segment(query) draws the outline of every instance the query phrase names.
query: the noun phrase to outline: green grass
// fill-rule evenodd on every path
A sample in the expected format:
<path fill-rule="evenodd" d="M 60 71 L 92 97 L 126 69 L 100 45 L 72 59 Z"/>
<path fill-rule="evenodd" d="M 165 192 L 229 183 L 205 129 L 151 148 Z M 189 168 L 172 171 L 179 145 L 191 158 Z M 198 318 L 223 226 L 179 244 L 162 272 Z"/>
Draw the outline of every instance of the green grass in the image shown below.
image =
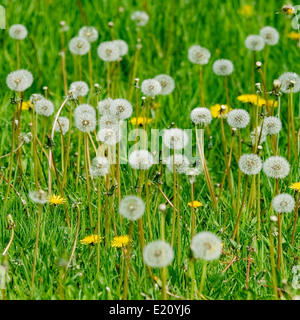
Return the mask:
<path fill-rule="evenodd" d="M 288 32 L 292 31 L 291 20 L 282 14 L 276 14 L 284 3 L 280 1 L 251 1 L 256 13 L 248 19 L 238 13 L 239 8 L 247 2 L 234 0 L 222 3 L 217 1 L 175 0 L 173 9 L 171 1 L 145 1 L 150 18 L 148 24 L 140 29 L 142 46 L 137 73 L 141 81 L 166 72 L 174 78 L 177 87 L 171 95 L 157 98 L 160 108 L 159 128 L 169 127 L 173 121 L 178 128 L 193 128 L 189 116 L 191 110 L 200 105 L 198 68 L 187 59 L 188 47 L 197 43 L 209 49 L 212 55 L 209 64 L 204 67 L 204 85 L 206 106 L 227 103 L 222 79 L 212 73 L 212 63 L 219 58 L 229 58 L 234 64 L 235 70 L 229 81 L 230 102 L 231 108 L 244 108 L 250 111 L 251 106 L 241 104 L 236 98 L 239 94 L 251 93 L 251 55 L 243 43 L 248 34 L 258 34 L 260 29 L 267 25 L 274 26 L 280 33 L 279 44 L 271 48 L 268 65 L 267 80 L 268 91 L 272 89 L 272 81 L 288 70 L 299 73 L 299 49 L 296 42 L 287 37 Z M 64 207 L 43 206 L 35 286 L 33 299 L 121 299 L 123 291 L 124 254 L 122 250 L 101 245 L 100 272 L 96 271 L 97 246 L 83 246 L 78 242 L 72 263 L 63 280 L 62 275 L 73 246 L 77 221 L 76 203 L 82 212 L 79 239 L 94 233 L 90 226 L 82 150 L 81 173 L 78 187 L 75 186 L 78 137 L 78 130 L 73 127 L 68 184 L 64 190 L 71 222 L 71 229 L 66 226 Z M 204 175 L 199 176 L 196 183 L 195 198 L 205 205 L 197 211 L 197 232 L 208 230 L 217 234 L 223 240 L 225 253 L 219 259 L 208 264 L 207 279 L 203 293 L 206 299 L 273 299 L 270 257 L 270 215 L 274 214 L 270 205 L 274 194 L 274 182 L 261 173 L 261 230 L 258 238 L 255 210 L 251 209 L 246 217 L 245 210 L 242 216 L 239 243 L 230 241 L 236 217 L 227 180 L 219 205 L 218 213 L 214 214 Z M 42 86 L 49 87 L 49 98 L 54 102 L 57 111 L 64 99 L 63 79 L 61 71 L 59 22 L 64 19 L 71 28 L 65 34 L 67 43 L 85 23 L 75 1 L 38 0 L 1 1 L 6 8 L 7 26 L 17 23 L 25 24 L 29 32 L 28 37 L 20 43 L 21 53 L 21 67 L 32 71 L 35 80 L 31 88 L 24 93 L 26 102 L 32 93 L 43 93 Z M 26 201 L 29 215 L 25 211 L 19 196 L 11 189 L 8 201 L 4 203 L 7 183 L 0 176 L 0 253 L 9 241 L 11 231 L 7 229 L 7 215 L 12 214 L 16 226 L 14 239 L 6 257 L 2 257 L 2 264 L 7 267 L 6 299 L 31 299 L 30 289 L 37 221 L 37 206 L 28 198 L 28 191 L 34 189 L 34 168 L 31 149 L 32 145 L 24 145 L 22 159 L 24 171 L 21 181 L 17 182 L 16 161 L 14 156 L 13 185 Z M 136 10 L 143 10 L 142 1 L 111 0 L 93 1 L 81 0 L 89 24 L 96 27 L 99 32 L 99 38 L 92 46 L 94 82 L 101 85 L 99 100 L 106 97 L 106 65 L 97 57 L 97 47 L 100 42 L 111 40 L 111 31 L 107 23 L 113 20 L 115 38 L 125 40 L 129 46 L 129 52 L 121 63 L 121 79 L 118 85 L 120 97 L 126 97 L 129 73 L 135 51 L 136 39 L 136 28 L 129 15 Z M 190 201 L 190 184 L 183 174 L 180 178 L 181 250 L 181 265 L 177 265 L 177 245 L 174 246 L 175 258 L 168 270 L 168 290 L 171 294 L 169 299 L 190 298 L 190 281 L 189 257 L 191 209 L 187 205 Z M 8 73 L 17 69 L 15 41 L 9 37 L 8 30 L 0 30 L 1 53 L 0 156 L 10 152 L 13 114 L 16 106 L 9 103 L 14 94 L 6 87 L 5 80 Z M 161 299 L 161 293 L 144 266 L 138 239 L 137 225 L 134 221 L 128 299 Z M 284 266 L 278 276 L 278 285 L 282 290 L 282 298 L 289 299 L 299 293 L 290 286 L 293 278 L 292 267 L 299 264 L 299 222 L 297 227 L 294 245 L 290 246 L 292 214 L 284 214 L 282 227 Z M 219 119 L 214 119 L 211 125 L 212 145 L 208 147 L 209 138 L 205 137 L 205 152 L 213 184 L 220 183 L 225 168 L 219 123 Z M 165 201 L 158 192 L 154 180 L 159 167 L 153 167 L 149 172 L 151 224 L 154 236 L 151 240 L 146 214 L 144 220 L 146 243 L 160 238 L 160 218 L 157 205 Z M 137 176 L 128 165 L 122 165 L 122 195 L 137 194 Z M 287 96 L 283 94 L 281 109 L 283 128 L 280 134 L 280 154 L 286 158 L 287 138 Z M 290 183 L 299 181 L 299 165 L 293 156 L 291 160 L 291 172 L 288 178 L 279 182 L 280 191 L 291 193 L 288 188 Z M 66 55 L 68 84 L 77 80 L 75 61 L 66 44 Z M 117 235 L 128 234 L 128 224 L 124 219 L 121 227 L 116 194 L 111 197 L 116 218 Z M 173 194 L 172 175 L 164 168 L 161 187 L 170 199 Z M 40 182 L 42 189 L 47 190 L 47 160 L 38 147 L 41 164 Z M 233 154 L 232 170 L 235 198 L 237 194 L 237 147 Z M 22 116 L 22 132 L 30 132 L 31 111 L 23 111 Z M 97 184 L 92 184 L 91 192 L 94 221 L 97 219 Z M 172 220 L 172 210 L 169 206 L 166 218 L 166 239 L 171 240 Z M 294 96 L 295 127 L 299 132 L 299 93 Z M 60 175 L 60 139 L 56 135 L 54 154 Z M 250 153 L 251 149 L 248 144 L 249 128 L 242 131 L 244 141 L 242 153 Z M 8 178 L 9 157 L 0 160 L 1 174 Z M 82 56 L 83 80 L 88 82 L 88 56 Z M 272 153 L 269 139 L 262 149 L 262 159 L 268 158 Z M 196 261 L 196 278 L 199 286 L 203 261 Z M 245 288 L 249 252 L 253 260 L 250 268 L 248 289 Z M 52 173 L 54 193 L 59 194 L 54 172 Z M 225 272 L 221 272 L 234 257 L 238 258 Z M 256 59 L 264 62 L 264 51 L 257 53 Z M 229 126 L 225 123 L 228 149 L 230 136 Z M 109 232 L 109 242 L 114 237 L 112 223 Z M 41 139 L 43 125 L 39 122 L 39 136 Z M 153 268 L 153 274 L 160 277 L 160 271 Z M 104 235 L 104 211 L 101 222 Z M 255 82 L 262 81 L 257 72 Z M 96 155 L 91 147 L 91 158 Z M 65 109 L 61 114 L 69 116 Z M 90 95 L 84 102 L 90 102 Z M 142 198 L 146 200 L 144 189 Z M 124 12 L 118 10 L 122 5 Z M 102 191 L 103 202 L 106 197 Z M 283 277 L 287 284 L 281 283 Z M 134 96 L 130 101 L 135 104 Z"/>

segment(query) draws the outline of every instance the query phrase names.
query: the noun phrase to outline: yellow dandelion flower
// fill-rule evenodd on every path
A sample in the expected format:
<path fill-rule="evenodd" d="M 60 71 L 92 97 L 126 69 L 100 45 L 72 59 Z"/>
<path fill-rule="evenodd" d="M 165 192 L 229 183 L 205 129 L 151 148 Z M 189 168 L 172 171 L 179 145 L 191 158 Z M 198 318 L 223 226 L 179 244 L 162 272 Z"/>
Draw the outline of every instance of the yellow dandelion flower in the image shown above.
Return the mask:
<path fill-rule="evenodd" d="M 81 244 L 86 245 L 90 245 L 88 244 L 92 245 L 96 244 L 102 241 L 103 239 L 103 237 L 98 238 L 100 237 L 97 235 L 90 235 L 92 236 L 88 236 L 81 240 L 80 239 Z"/>
<path fill-rule="evenodd" d="M 286 36 L 289 38 L 293 40 L 300 40 L 300 34 L 297 32 L 293 31 L 291 32 Z"/>
<path fill-rule="evenodd" d="M 237 97 L 238 100 L 243 103 L 250 103 L 248 104 L 258 105 L 259 107 L 266 106 L 266 101 L 265 99 L 261 97 L 257 97 L 257 95 L 253 94 L 245 94 Z M 268 101 L 268 107 L 276 107 L 278 106 L 278 102 L 271 99 L 269 100 Z"/>
<path fill-rule="evenodd" d="M 211 113 L 213 118 L 221 118 L 226 117 L 227 113 L 233 109 L 228 106 L 229 105 L 224 105 L 216 104 L 210 108 Z M 225 107 L 225 108 L 222 107 L 226 106 Z"/>
<path fill-rule="evenodd" d="M 237 97 L 238 100 L 243 103 L 247 103 L 256 104 L 257 102 L 257 95 L 253 94 L 243 94 L 245 95 L 241 95 Z"/>
<path fill-rule="evenodd" d="M 114 238 L 111 244 L 112 247 L 121 248 L 126 247 L 131 240 L 130 239 L 128 235 L 123 235 L 125 236 L 118 236 L 114 237 Z"/>
<path fill-rule="evenodd" d="M 192 201 L 194 202 L 190 202 L 189 201 L 188 206 L 196 208 L 203 206 L 203 204 L 201 202 L 197 201 Z"/>
<path fill-rule="evenodd" d="M 300 192 L 300 182 L 298 182 L 291 184 L 289 187 L 289 188 L 294 190 L 298 192 Z"/>
<path fill-rule="evenodd" d="M 145 124 L 150 124 L 152 121 L 152 119 L 144 117 L 139 117 L 137 118 L 135 117 L 130 120 L 131 124 L 135 125 L 138 124 L 139 126 L 143 126 Z"/>
<path fill-rule="evenodd" d="M 22 103 L 22 111 L 27 111 L 31 109 L 32 109 L 32 105 L 30 101 L 25 102 L 24 100 Z"/>
<path fill-rule="evenodd" d="M 60 195 L 56 196 L 57 195 L 53 195 L 49 196 L 47 200 L 49 200 L 47 201 L 55 205 L 59 205 L 66 202 L 66 200 L 62 197 Z"/>
<path fill-rule="evenodd" d="M 254 11 L 254 7 L 252 5 L 246 4 L 244 5 L 240 8 L 238 12 L 240 13 L 238 14 L 249 17 L 253 15 Z"/>

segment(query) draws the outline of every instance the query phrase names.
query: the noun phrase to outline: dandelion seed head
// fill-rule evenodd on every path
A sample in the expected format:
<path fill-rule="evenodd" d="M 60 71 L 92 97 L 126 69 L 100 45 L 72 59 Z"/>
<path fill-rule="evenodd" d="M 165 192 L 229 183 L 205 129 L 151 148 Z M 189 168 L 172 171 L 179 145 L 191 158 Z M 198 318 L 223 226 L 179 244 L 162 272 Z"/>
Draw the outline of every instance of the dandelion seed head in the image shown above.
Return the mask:
<path fill-rule="evenodd" d="M 266 160 L 263 165 L 263 170 L 268 177 L 276 179 L 282 179 L 286 177 L 289 174 L 290 170 L 290 165 L 288 161 L 284 158 L 280 156 L 272 156 L 267 159 Z"/>
<path fill-rule="evenodd" d="M 282 128 L 282 124 L 280 119 L 276 117 L 272 116 L 268 117 L 267 117 L 264 119 L 263 130 L 267 135 L 271 135 L 278 134 Z"/>
<path fill-rule="evenodd" d="M 292 212 L 295 206 L 295 202 L 294 198 L 290 195 L 286 193 L 282 193 L 282 194 L 277 195 L 273 198 L 272 202 L 272 206 L 274 210 L 278 213 L 288 213 Z"/>
<path fill-rule="evenodd" d="M 131 16 L 131 20 L 136 21 L 137 25 L 140 26 L 144 26 L 148 23 L 149 17 L 147 13 L 143 11 L 135 11 Z"/>
<path fill-rule="evenodd" d="M 259 126 L 253 130 L 250 135 L 250 136 L 252 142 L 253 147 L 254 146 L 256 142 L 260 144 L 261 144 L 266 141 L 267 136 L 264 130 L 261 130 L 261 126 Z"/>
<path fill-rule="evenodd" d="M 16 40 L 21 40 L 25 39 L 28 33 L 28 32 L 25 26 L 21 24 L 13 24 L 9 29 L 9 33 L 10 37 Z"/>
<path fill-rule="evenodd" d="M 99 121 L 99 125 L 100 129 L 117 129 L 119 126 L 119 122 L 118 118 L 114 115 L 112 115 L 108 114 L 110 115 L 105 115 L 101 116 L 100 120 Z"/>
<path fill-rule="evenodd" d="M 30 98 L 30 101 L 33 105 L 34 104 L 39 101 L 45 98 L 43 95 L 39 94 L 32 94 Z"/>
<path fill-rule="evenodd" d="M 96 28 L 91 26 L 83 26 L 79 31 L 79 37 L 83 37 L 87 39 L 90 43 L 95 42 L 98 38 L 98 32 Z"/>
<path fill-rule="evenodd" d="M 33 82 L 33 77 L 32 73 L 24 69 L 20 69 L 12 72 L 8 74 L 6 79 L 6 83 L 10 90 L 18 92 L 23 92 L 31 86 Z"/>
<path fill-rule="evenodd" d="M 141 90 L 144 95 L 148 96 L 153 97 L 159 94 L 161 94 L 162 89 L 161 85 L 159 81 L 154 79 L 147 79 L 143 81 L 141 85 Z"/>
<path fill-rule="evenodd" d="M 263 37 L 259 35 L 250 35 L 246 38 L 245 43 L 245 45 L 249 50 L 254 51 L 260 51 L 264 48 L 265 44 L 265 41 Z"/>
<path fill-rule="evenodd" d="M 118 60 L 120 56 L 120 51 L 118 46 L 112 41 L 108 41 L 101 43 L 98 47 L 97 51 L 98 55 L 101 60 L 109 62 Z"/>
<path fill-rule="evenodd" d="M 62 132 L 63 135 L 69 131 L 69 119 L 66 117 L 59 117 L 56 124 L 55 125 L 55 132 Z"/>
<path fill-rule="evenodd" d="M 247 127 L 250 121 L 250 117 L 249 113 L 245 110 L 241 109 L 234 109 L 228 113 L 227 120 L 228 124 L 233 128 L 240 129 Z"/>
<path fill-rule="evenodd" d="M 128 48 L 129 50 L 127 42 L 123 41 L 125 40 L 117 39 L 119 40 L 114 40 L 113 43 L 119 48 L 120 56 L 125 56 L 128 52 Z"/>
<path fill-rule="evenodd" d="M 187 145 L 188 141 L 188 137 L 187 133 L 183 130 L 178 128 L 172 128 L 164 131 L 162 139 L 164 144 L 169 148 L 172 149 L 179 150 L 183 148 Z"/>
<path fill-rule="evenodd" d="M 144 248 L 143 253 L 143 257 L 145 264 L 153 268 L 160 268 L 165 267 L 171 264 L 174 258 L 174 253 L 172 248 L 169 243 L 166 242 L 162 240 L 157 240 L 147 244 Z"/>
<path fill-rule="evenodd" d="M 47 193 L 45 191 L 41 190 L 37 190 L 33 191 L 30 191 L 29 193 L 29 197 L 31 200 L 32 201 L 39 204 L 45 204 L 47 201 Z"/>
<path fill-rule="evenodd" d="M 120 128 L 114 127 L 116 128 L 104 128 L 99 130 L 97 134 L 97 139 L 107 145 L 116 145 L 121 139 L 121 133 L 119 129 Z"/>
<path fill-rule="evenodd" d="M 174 89 L 175 87 L 175 83 L 173 79 L 173 78 L 168 75 L 164 74 L 160 74 L 155 77 L 154 80 L 156 80 L 160 83 L 161 87 L 161 90 L 160 95 L 167 95 L 171 93 Z"/>
<path fill-rule="evenodd" d="M 35 103 L 35 110 L 37 114 L 42 115 L 48 117 L 54 113 L 54 104 L 49 100 L 44 98 Z"/>
<path fill-rule="evenodd" d="M 154 162 L 153 155 L 147 150 L 134 150 L 129 156 L 129 164 L 133 169 L 138 170 L 146 170 L 150 169 Z"/>
<path fill-rule="evenodd" d="M 145 205 L 143 201 L 140 197 L 130 195 L 123 198 L 120 203 L 119 209 L 119 213 L 123 216 L 129 220 L 136 220 L 140 218 L 141 218 L 144 213 L 145 209 Z"/>
<path fill-rule="evenodd" d="M 181 154 L 175 154 L 175 156 L 173 155 L 163 160 L 163 163 L 167 165 L 168 170 L 170 170 L 173 174 L 173 159 L 174 157 L 174 161 L 175 171 L 179 174 L 187 173 L 186 172 L 187 170 L 189 165 L 189 161 L 187 157 Z"/>
<path fill-rule="evenodd" d="M 98 102 L 98 109 L 100 114 L 103 115 L 107 115 L 111 114 L 111 107 L 113 100 L 114 99 L 108 98 L 104 100 Z"/>
<path fill-rule="evenodd" d="M 131 104 L 128 100 L 124 99 L 116 99 L 111 102 L 110 110 L 111 114 L 116 116 L 117 117 L 122 120 L 124 120 L 132 116 L 133 108 Z"/>
<path fill-rule="evenodd" d="M 281 82 L 281 91 L 285 93 L 290 93 L 291 91 L 291 90 L 295 93 L 299 91 L 300 91 L 300 78 L 298 74 L 291 72 L 285 72 L 280 76 L 278 80 Z"/>
<path fill-rule="evenodd" d="M 195 258 L 198 258 L 209 261 L 214 260 L 219 258 L 222 252 L 221 240 L 220 240 L 218 236 L 211 232 L 204 231 L 197 234 L 192 238 L 191 249 L 193 253 Z"/>
<path fill-rule="evenodd" d="M 211 56 L 211 54 L 209 50 L 198 45 L 194 45 L 190 47 L 188 51 L 188 58 L 192 63 L 197 64 L 204 65 L 208 63 Z"/>
<path fill-rule="evenodd" d="M 89 87 L 86 82 L 82 81 L 74 81 L 70 86 L 70 91 L 72 91 L 73 95 L 73 96 L 76 100 L 78 97 L 83 97 L 87 95 L 89 90 Z"/>
<path fill-rule="evenodd" d="M 202 107 L 198 107 L 198 108 L 193 109 L 190 114 L 190 118 L 192 122 L 196 125 L 199 125 L 206 126 L 211 123 L 212 119 L 212 115 L 209 109 L 207 108 Z"/>
<path fill-rule="evenodd" d="M 95 110 L 91 105 L 87 104 L 81 104 L 75 109 L 74 113 L 75 121 L 75 125 L 80 131 L 85 132 L 90 132 L 96 129 L 96 114 Z"/>
<path fill-rule="evenodd" d="M 254 154 L 245 154 L 241 156 L 239 160 L 239 168 L 244 174 L 249 175 L 255 175 L 259 173 L 261 171 L 262 167 L 262 161 L 260 157 L 258 155 Z"/>
<path fill-rule="evenodd" d="M 279 32 L 274 28 L 270 26 L 265 26 L 267 27 L 263 27 L 260 31 L 260 35 L 265 41 L 265 43 L 271 46 L 273 46 L 277 44 L 279 40 Z"/>
<path fill-rule="evenodd" d="M 218 59 L 220 60 L 216 60 L 213 65 L 213 71 L 216 75 L 221 76 L 226 76 L 230 75 L 234 71 L 234 67 L 233 63 L 229 60 L 225 59 Z"/>
<path fill-rule="evenodd" d="M 110 165 L 110 164 L 107 158 L 99 156 L 93 159 L 92 164 L 90 170 L 91 175 L 96 177 L 100 176 L 104 176 L 108 174 L 109 173 Z"/>
<path fill-rule="evenodd" d="M 75 37 L 71 39 L 69 43 L 69 49 L 72 54 L 76 55 L 80 55 L 80 56 L 84 55 L 88 53 L 90 49 L 90 44 L 88 40 L 84 37 Z"/>

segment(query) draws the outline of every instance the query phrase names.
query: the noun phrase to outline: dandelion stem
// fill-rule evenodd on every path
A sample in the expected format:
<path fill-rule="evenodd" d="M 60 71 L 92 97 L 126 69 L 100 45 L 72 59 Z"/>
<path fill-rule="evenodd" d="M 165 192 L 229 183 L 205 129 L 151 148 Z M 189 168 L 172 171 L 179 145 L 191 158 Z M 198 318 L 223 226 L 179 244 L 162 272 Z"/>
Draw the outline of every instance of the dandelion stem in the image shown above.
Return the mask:
<path fill-rule="evenodd" d="M 207 261 L 205 260 L 203 261 L 202 272 L 200 286 L 199 292 L 199 296 L 201 296 L 203 291 L 206 278 L 207 266 Z"/>
<path fill-rule="evenodd" d="M 200 96 L 202 107 L 205 107 L 204 88 L 203 90 L 203 69 L 202 65 L 200 65 L 199 74 L 199 80 L 200 92 Z"/>
<path fill-rule="evenodd" d="M 200 136 L 198 136 L 198 131 L 196 127 L 195 129 L 196 133 L 196 137 L 198 149 L 199 151 L 202 164 L 206 180 L 209 190 L 211 196 L 211 200 L 212 200 L 215 213 L 217 213 L 217 202 L 213 188 L 211 180 L 207 166 L 205 158 L 204 149 L 204 134 L 204 130 L 202 129 L 200 129 Z"/>
<path fill-rule="evenodd" d="M 245 202 L 247 191 L 249 179 L 249 175 L 246 176 L 244 191 L 243 195 L 242 202 L 237 218 L 233 234 L 231 238 L 233 241 L 235 238 L 236 234 L 238 230 L 239 223 L 241 216 L 242 212 Z"/>
<path fill-rule="evenodd" d="M 39 204 L 38 207 L 38 214 L 37 225 L 36 238 L 34 254 L 33 263 L 32 275 L 31 288 L 31 296 L 33 296 L 34 292 L 34 284 L 36 269 L 37 257 L 38 253 L 38 249 L 39 237 L 41 220 L 42 208 L 42 204 Z"/>
<path fill-rule="evenodd" d="M 92 211 L 91 202 L 90 184 L 89 171 L 88 152 L 89 152 L 88 135 L 85 131 L 84 135 L 84 139 L 85 157 L 85 165 L 86 181 L 87 191 L 88 201 L 89 213 L 90 219 L 90 223 L 92 228 L 94 227 Z"/>
<path fill-rule="evenodd" d="M 12 230 L 11 232 L 11 236 L 9 241 L 2 254 L 4 256 L 6 255 L 12 243 L 14 236 L 14 227 L 12 227 L 11 230 Z"/>
<path fill-rule="evenodd" d="M 277 278 L 275 266 L 274 249 L 273 231 L 273 223 L 271 222 L 269 235 L 270 239 L 270 252 L 271 268 L 272 272 L 273 288 L 275 299 L 276 300 L 278 299 L 277 284 Z"/>
<path fill-rule="evenodd" d="M 124 281 L 123 298 L 123 300 L 127 300 L 128 286 L 129 275 L 130 257 L 130 242 L 132 241 L 129 241 L 127 245 L 126 252 L 126 259 L 125 266 Z M 129 226 L 129 231 L 128 235 L 130 240 L 131 240 L 132 236 L 133 223 L 134 222 L 130 221 Z"/>

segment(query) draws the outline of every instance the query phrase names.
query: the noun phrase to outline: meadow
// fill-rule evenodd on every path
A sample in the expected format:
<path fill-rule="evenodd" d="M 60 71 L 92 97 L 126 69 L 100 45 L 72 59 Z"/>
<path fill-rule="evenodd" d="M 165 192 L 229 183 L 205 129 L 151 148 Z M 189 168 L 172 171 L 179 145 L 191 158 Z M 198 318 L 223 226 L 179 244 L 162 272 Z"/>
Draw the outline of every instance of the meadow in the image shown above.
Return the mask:
<path fill-rule="evenodd" d="M 3 300 L 300 300 L 300 223 L 298 217 L 300 185 L 299 155 L 300 141 L 300 69 L 299 65 L 300 35 L 297 29 L 297 8 L 281 1 L 140 0 L 63 1 L 53 0 L 2 0 L 6 15 L 6 29 L 0 29 L 1 80 L 0 85 L 0 287 Z M 153 145 L 155 129 L 163 130 L 154 151 Z M 135 130 L 147 133 L 136 146 Z M 180 154 L 186 149 L 191 151 L 192 160 Z"/>

